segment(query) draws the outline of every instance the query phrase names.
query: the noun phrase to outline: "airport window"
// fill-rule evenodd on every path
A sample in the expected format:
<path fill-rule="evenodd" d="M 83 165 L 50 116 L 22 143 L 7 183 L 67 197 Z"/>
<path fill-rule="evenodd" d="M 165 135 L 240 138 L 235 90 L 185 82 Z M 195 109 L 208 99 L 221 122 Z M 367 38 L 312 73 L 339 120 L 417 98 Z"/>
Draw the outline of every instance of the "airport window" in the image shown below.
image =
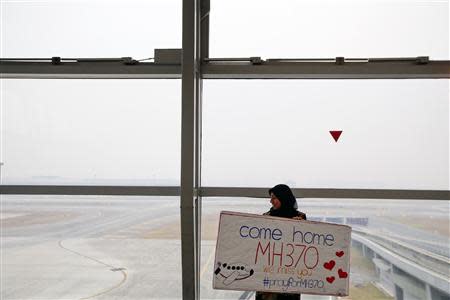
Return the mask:
<path fill-rule="evenodd" d="M 449 0 L 280 1 L 262 0 L 144 0 L 86 1 L 0 0 L 0 218 L 1 224 L 0 299 L 10 299 L 254 299 L 256 292 L 213 290 L 212 285 L 219 213 L 226 210 L 260 215 L 270 209 L 268 188 L 283 182 L 294 188 L 300 208 L 309 220 L 348 225 L 353 227 L 349 297 L 353 300 L 423 299 L 448 298 L 449 288 L 449 135 L 449 58 Z M 325 297 L 302 295 L 302 300 L 319 300 Z"/>
<path fill-rule="evenodd" d="M 78 185 L 110 185 L 179 186 L 180 158 L 180 80 L 23 80 L 7 79 L 2 81 L 2 141 L 1 150 L 4 163 L 1 178 L 3 184 Z"/>
<path fill-rule="evenodd" d="M 211 0 L 211 23 L 210 52 L 212 57 L 243 57 L 260 56 L 266 58 L 333 58 L 338 56 L 353 57 L 413 57 L 421 55 L 427 55 L 437 60 L 450 58 L 448 45 L 449 39 L 449 5 L 448 1 L 405 1 L 401 0 L 389 1 L 370 0 L 360 1 L 345 0 L 337 1 L 324 0 L 316 1 L 294 1 L 284 0 L 275 2 L 268 0 L 229 1 Z"/>
<path fill-rule="evenodd" d="M 296 187 L 327 188 L 416 189 L 444 190 L 448 188 L 449 176 L 449 121 L 448 80 L 363 80 L 339 80 L 301 81 L 283 80 L 271 81 L 207 80 L 204 84 L 202 186 L 271 186 L 275 182 L 284 182 Z M 342 129 L 342 133 L 336 143 L 330 132 Z"/>

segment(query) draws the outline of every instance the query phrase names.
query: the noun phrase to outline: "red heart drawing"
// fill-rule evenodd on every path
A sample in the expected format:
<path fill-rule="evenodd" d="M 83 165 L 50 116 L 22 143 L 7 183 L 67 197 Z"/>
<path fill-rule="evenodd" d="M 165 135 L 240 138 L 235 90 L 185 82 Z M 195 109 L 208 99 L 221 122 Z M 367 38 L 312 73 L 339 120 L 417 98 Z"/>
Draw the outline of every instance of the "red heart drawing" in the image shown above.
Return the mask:
<path fill-rule="evenodd" d="M 344 251 L 340 251 L 335 253 L 337 255 L 335 256 L 342 257 L 344 255 Z"/>
<path fill-rule="evenodd" d="M 348 273 L 344 271 L 341 269 L 339 269 L 338 272 L 340 278 L 346 278 L 348 277 Z"/>
<path fill-rule="evenodd" d="M 335 278 L 336 277 L 332 276 L 330 277 L 326 277 L 326 279 L 330 284 L 334 282 Z"/>
<path fill-rule="evenodd" d="M 329 262 L 324 263 L 323 267 L 324 265 L 324 269 L 325 268 L 331 271 L 334 267 L 335 266 L 335 262 L 334 260 L 330 260 Z"/>

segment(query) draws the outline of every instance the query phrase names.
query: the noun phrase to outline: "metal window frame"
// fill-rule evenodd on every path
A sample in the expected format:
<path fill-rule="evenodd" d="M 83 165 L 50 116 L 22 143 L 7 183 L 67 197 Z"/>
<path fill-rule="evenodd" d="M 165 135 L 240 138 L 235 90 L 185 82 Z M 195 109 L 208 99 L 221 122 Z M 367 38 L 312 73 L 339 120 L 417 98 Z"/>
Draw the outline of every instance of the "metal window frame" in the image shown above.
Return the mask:
<path fill-rule="evenodd" d="M 69 185 L 0 185 L 0 194 L 7 195 L 95 195 L 118 196 L 181 196 L 181 186 L 91 186 Z M 366 199 L 391 200 L 439 200 L 450 201 L 450 191 L 446 190 L 424 190 L 378 189 L 356 189 L 350 188 L 346 189 L 338 188 L 292 188 L 293 192 L 299 198 L 338 199 Z M 267 192 L 270 187 L 201 187 L 197 184 L 192 193 L 199 198 L 214 197 L 238 197 L 261 198 L 268 198 Z"/>
<path fill-rule="evenodd" d="M 182 122 L 181 153 L 181 176 L 180 189 L 181 223 L 182 265 L 182 291 L 183 299 L 200 299 L 201 232 L 201 211 L 202 201 L 200 193 L 201 175 L 202 97 L 201 60 L 208 54 L 209 12 L 209 0 L 183 0 L 183 28 L 182 75 Z"/>
<path fill-rule="evenodd" d="M 268 60 L 260 64 L 254 64 L 250 62 L 234 61 L 214 61 L 197 63 L 196 67 L 202 79 L 450 79 L 450 61 L 430 61 L 425 64 L 420 64 L 412 60 L 403 60 L 399 57 L 398 60 L 374 61 L 365 58 L 362 62 L 356 61 L 346 62 L 342 65 L 332 61 L 272 61 Z M 180 65 L 165 65 L 153 63 L 140 63 L 133 65 L 128 65 L 123 62 L 94 62 L 67 62 L 55 65 L 50 62 L 18 61 L 0 61 L 0 78 L 5 79 L 182 79 L 182 70 L 187 68 Z"/>

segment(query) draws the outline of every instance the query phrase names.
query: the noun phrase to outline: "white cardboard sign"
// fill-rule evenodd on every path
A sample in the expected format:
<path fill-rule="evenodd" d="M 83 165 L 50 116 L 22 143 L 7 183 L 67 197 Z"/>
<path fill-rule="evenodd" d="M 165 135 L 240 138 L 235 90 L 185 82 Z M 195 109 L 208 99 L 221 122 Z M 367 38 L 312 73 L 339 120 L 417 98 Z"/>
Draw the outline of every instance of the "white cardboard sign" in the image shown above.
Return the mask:
<path fill-rule="evenodd" d="M 350 254 L 351 227 L 347 226 L 327 223 L 297 220 L 232 212 L 221 212 L 220 217 L 219 230 L 216 247 L 213 281 L 213 289 L 260 291 L 288 293 L 345 296 L 349 294 Z"/>

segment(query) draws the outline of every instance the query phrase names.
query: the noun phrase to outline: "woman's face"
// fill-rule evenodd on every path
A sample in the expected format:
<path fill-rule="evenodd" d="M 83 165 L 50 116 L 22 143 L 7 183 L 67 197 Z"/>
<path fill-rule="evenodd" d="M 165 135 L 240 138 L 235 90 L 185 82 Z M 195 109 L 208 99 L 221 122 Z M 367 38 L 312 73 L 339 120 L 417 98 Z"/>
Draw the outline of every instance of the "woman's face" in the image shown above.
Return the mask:
<path fill-rule="evenodd" d="M 273 209 L 277 210 L 278 209 L 281 207 L 281 203 L 279 199 L 272 193 L 270 195 L 271 197 L 270 202 L 272 205 Z"/>

